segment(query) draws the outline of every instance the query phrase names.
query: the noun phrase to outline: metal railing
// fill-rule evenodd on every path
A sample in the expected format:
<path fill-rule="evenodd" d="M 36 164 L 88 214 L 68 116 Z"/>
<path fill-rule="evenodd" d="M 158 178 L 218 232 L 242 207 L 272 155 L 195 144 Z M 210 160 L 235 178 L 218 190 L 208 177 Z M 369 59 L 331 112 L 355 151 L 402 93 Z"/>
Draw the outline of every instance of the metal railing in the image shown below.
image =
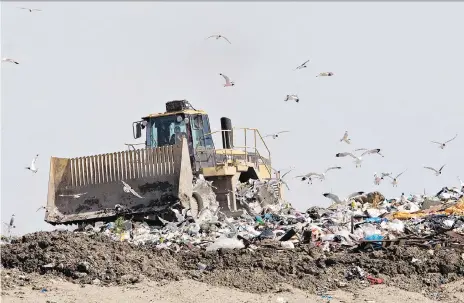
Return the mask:
<path fill-rule="evenodd" d="M 269 149 L 266 143 L 260 133 L 258 129 L 254 128 L 240 128 L 234 127 L 232 133 L 232 142 L 236 142 L 236 136 L 243 131 L 243 137 L 244 141 L 243 146 L 238 146 L 234 145 L 230 148 L 233 150 L 225 149 L 220 149 L 216 148 L 215 152 L 216 156 L 222 156 L 226 159 L 229 159 L 233 161 L 239 160 L 243 157 L 245 161 L 253 163 L 257 168 L 259 164 L 259 160 L 261 160 L 269 174 L 272 175 L 271 160 L 271 154 Z M 221 142 L 225 132 L 231 132 L 231 130 L 218 130 L 204 135 L 204 136 L 217 134 L 221 134 L 220 140 L 212 140 L 217 143 Z M 258 142 L 262 143 L 267 153 L 267 158 L 263 157 L 259 151 L 258 146 Z M 244 155 L 238 155 L 232 151 L 242 150 Z M 248 136 L 249 132 L 252 132 L 251 136 Z M 249 145 L 250 141 L 253 145 Z"/>

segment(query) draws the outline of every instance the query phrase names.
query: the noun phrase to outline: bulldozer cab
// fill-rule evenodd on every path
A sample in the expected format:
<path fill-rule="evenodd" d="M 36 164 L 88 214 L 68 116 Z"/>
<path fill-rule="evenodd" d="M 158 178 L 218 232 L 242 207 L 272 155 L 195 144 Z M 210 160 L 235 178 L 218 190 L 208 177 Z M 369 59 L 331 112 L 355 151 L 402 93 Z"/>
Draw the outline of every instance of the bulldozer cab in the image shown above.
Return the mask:
<path fill-rule="evenodd" d="M 145 144 L 147 148 L 157 148 L 166 146 L 179 144 L 184 137 L 187 141 L 189 154 L 193 171 L 198 172 L 202 166 L 207 165 L 208 160 L 201 156 L 208 151 L 212 153 L 215 149 L 208 116 L 204 111 L 196 110 L 185 100 L 170 101 L 166 103 L 166 113 L 153 114 L 142 118 L 142 121 L 134 122 L 133 127 L 134 138 L 137 139 L 142 136 L 142 130 L 145 131 L 146 140 Z"/>

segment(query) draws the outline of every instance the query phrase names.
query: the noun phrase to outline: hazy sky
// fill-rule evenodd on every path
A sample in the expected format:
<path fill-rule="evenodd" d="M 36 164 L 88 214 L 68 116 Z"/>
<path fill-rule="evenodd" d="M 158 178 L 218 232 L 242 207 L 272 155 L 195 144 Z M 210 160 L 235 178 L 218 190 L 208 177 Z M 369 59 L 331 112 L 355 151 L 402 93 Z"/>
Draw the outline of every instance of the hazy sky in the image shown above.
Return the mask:
<path fill-rule="evenodd" d="M 20 65 L 2 63 L 1 220 L 7 223 L 12 213 L 16 214 L 16 234 L 53 228 L 44 222 L 44 210 L 36 212 L 37 208 L 46 204 L 50 156 L 73 157 L 125 150 L 124 142 L 133 142 L 131 123 L 150 113 L 164 111 L 166 101 L 186 98 L 194 107 L 208 111 L 213 129 L 220 129 L 219 117 L 228 116 L 236 127 L 256 127 L 264 134 L 281 130 L 292 131 L 269 143 L 274 167 L 296 166 L 296 171 L 288 178 L 291 191 L 285 195 L 297 208 L 304 209 L 312 205 L 330 205 L 322 193 L 329 191 L 344 196 L 356 190 L 370 191 L 378 189 L 388 197 L 420 192 L 434 193 L 443 186 L 458 186 L 457 176 L 464 178 L 464 104 L 464 88 L 462 74 L 464 67 L 463 17 L 464 3 L 312 3 L 257 2 L 253 3 L 107 2 L 101 3 L 56 1 L 45 3 L 1 2 L 1 56 L 17 59 Z M 351 158 L 335 158 L 337 152 L 350 151 L 356 148 L 381 148 L 385 158 L 374 155 L 366 157 L 362 168 L 356 169 Z M 294 178 L 296 174 L 318 171 L 338 164 L 344 169 L 329 172 L 327 180 L 310 186 Z M 389 171 L 396 174 L 407 169 L 396 189 L 386 180 L 378 187 L 373 184 L 373 172 Z M 24 169 L 36 153 L 40 153 L 37 174 Z M 430 140 L 445 141 L 457 133 L 461 134 L 443 151 Z M 422 166 L 439 167 L 446 163 L 442 176 L 436 177 Z M 233 44 L 204 38 L 219 32 L 230 39 Z M 219 72 L 230 76 L 237 85 L 225 88 Z M 284 102 L 285 94 L 298 93 L 301 103 Z M 20 10 L 17 6 L 29 6 L 44 9 L 36 14 Z M 339 141 L 346 129 L 353 140 L 351 146 Z M 335 72 L 333 77 L 315 78 L 322 70 Z M 312 60 L 305 70 L 292 70 L 307 59 Z"/>

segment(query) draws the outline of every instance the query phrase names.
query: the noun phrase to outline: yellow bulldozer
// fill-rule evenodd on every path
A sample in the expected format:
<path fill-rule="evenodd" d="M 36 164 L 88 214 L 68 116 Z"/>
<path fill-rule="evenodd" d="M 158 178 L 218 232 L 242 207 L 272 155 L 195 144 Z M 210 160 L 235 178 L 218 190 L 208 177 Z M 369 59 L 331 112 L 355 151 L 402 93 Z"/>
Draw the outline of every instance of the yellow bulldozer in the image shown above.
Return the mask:
<path fill-rule="evenodd" d="M 221 118 L 221 130 L 212 133 L 207 113 L 193 108 L 187 100 L 174 100 L 166 103 L 166 109 L 164 113 L 151 114 L 132 124 L 134 139 L 141 138 L 144 131 L 146 140 L 143 148 L 75 158 L 51 157 L 48 194 L 45 221 L 51 224 L 79 224 L 113 220 L 122 214 L 130 216 L 134 219 L 147 220 L 156 216 L 176 204 L 191 210 L 192 216 L 197 216 L 202 209 L 207 208 L 213 199 L 227 216 L 238 216 L 244 210 L 237 201 L 235 188 L 239 182 L 243 183 L 251 180 L 273 180 L 270 152 L 258 130 L 251 128 L 233 128 L 231 120 L 225 117 Z M 212 186 L 197 188 L 194 181 L 198 178 L 212 182 Z M 282 199 L 282 187 L 278 181 L 274 187 L 276 198 Z M 216 148 L 213 137 L 216 133 L 222 137 L 222 149 Z M 241 134 L 244 146 L 234 146 L 234 138 Z M 258 145 L 263 146 L 263 150 L 259 151 Z"/>

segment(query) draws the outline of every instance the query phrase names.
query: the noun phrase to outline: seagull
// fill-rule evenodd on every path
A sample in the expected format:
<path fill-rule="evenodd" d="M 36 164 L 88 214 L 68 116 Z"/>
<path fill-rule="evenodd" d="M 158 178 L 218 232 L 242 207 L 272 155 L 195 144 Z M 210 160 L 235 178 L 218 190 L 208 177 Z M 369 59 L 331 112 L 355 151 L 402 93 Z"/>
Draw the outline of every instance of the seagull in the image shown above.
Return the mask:
<path fill-rule="evenodd" d="M 37 154 L 32 161 L 30 167 L 26 167 L 26 169 L 27 169 L 33 172 L 33 173 L 37 173 L 38 169 L 39 168 L 36 168 L 35 164 L 37 159 L 39 155 L 40 154 Z"/>
<path fill-rule="evenodd" d="M 318 178 L 322 181 L 325 180 L 326 175 L 328 171 L 336 169 L 341 169 L 341 167 L 337 166 L 335 167 L 330 167 L 326 169 L 324 173 L 320 174 L 321 173 L 316 173 L 312 172 L 305 175 L 300 176 L 296 176 L 296 178 L 301 177 L 303 181 L 312 176 L 314 176 Z"/>
<path fill-rule="evenodd" d="M 145 145 L 145 143 L 124 143 L 124 146 L 125 144 L 128 148 L 128 150 L 136 150 L 135 145 Z"/>
<path fill-rule="evenodd" d="M 377 173 L 374 173 L 374 184 L 376 185 L 380 185 L 380 183 L 383 178 L 378 176 Z"/>
<path fill-rule="evenodd" d="M 297 176 L 294 178 L 301 178 L 301 182 L 302 181 L 308 180 L 308 184 L 312 184 L 312 177 L 318 178 L 320 177 L 316 174 L 313 174 L 313 176 L 310 172 L 309 174 Z"/>
<path fill-rule="evenodd" d="M 289 191 L 290 189 L 287 183 L 284 179 L 285 176 L 293 170 L 293 168 L 291 169 L 281 176 L 279 177 L 278 181 L 279 185 L 284 184 L 287 188 Z M 274 169 L 276 172 L 276 174 L 281 172 Z"/>
<path fill-rule="evenodd" d="M 442 174 L 442 171 L 443 167 L 447 164 L 445 164 L 438 170 L 437 170 L 431 167 L 424 167 L 424 168 L 434 171 L 436 176 L 438 176 Z"/>
<path fill-rule="evenodd" d="M 81 197 L 83 195 L 87 194 L 87 192 L 83 193 L 82 193 L 67 195 L 61 194 L 58 196 L 65 197 L 72 197 L 76 199 Z"/>
<path fill-rule="evenodd" d="M 298 95 L 293 94 L 291 95 L 286 95 L 286 99 L 283 101 L 296 101 L 297 103 L 299 102 L 299 98 Z"/>
<path fill-rule="evenodd" d="M 224 87 L 233 86 L 236 84 L 232 81 L 231 81 L 229 77 L 221 73 L 219 75 L 223 77 L 224 77 L 224 78 L 226 82 L 224 85 Z"/>
<path fill-rule="evenodd" d="M 319 73 L 316 77 L 331 76 L 335 75 L 334 74 L 333 72 L 323 72 Z"/>
<path fill-rule="evenodd" d="M 12 215 L 9 223 L 9 227 L 12 228 L 16 227 L 14 225 L 14 219 L 15 215 L 13 213 Z"/>
<path fill-rule="evenodd" d="M 125 182 L 121 180 L 121 181 L 124 185 L 123 189 L 124 191 L 124 192 L 128 193 L 132 193 L 134 195 L 139 198 L 144 198 L 141 196 Z"/>
<path fill-rule="evenodd" d="M 446 144 L 454 140 L 458 135 L 457 133 L 453 138 L 443 143 L 438 142 L 434 141 L 430 141 L 433 143 L 441 145 L 439 147 L 439 148 L 444 149 L 446 146 Z"/>
<path fill-rule="evenodd" d="M 37 212 L 42 209 L 45 209 L 47 213 L 48 211 L 48 207 L 44 206 L 39 207 L 36 211 Z"/>
<path fill-rule="evenodd" d="M 392 183 L 393 187 L 397 187 L 398 182 L 398 178 L 407 170 L 403 171 L 403 172 L 399 174 L 394 178 L 389 175 L 387 177 L 391 178 L 393 180 Z"/>
<path fill-rule="evenodd" d="M 273 139 L 276 139 L 279 135 L 279 134 L 288 132 L 290 131 L 282 131 L 272 134 L 266 135 L 262 138 L 271 137 L 271 135 Z"/>
<path fill-rule="evenodd" d="M 41 9 L 37 9 L 31 8 L 33 9 L 29 8 L 23 7 L 17 7 L 20 9 L 24 9 L 30 11 L 28 12 L 39 11 L 43 11 Z"/>
<path fill-rule="evenodd" d="M 337 152 L 336 157 L 341 157 L 350 156 L 355 159 L 356 167 L 361 167 L 362 159 L 363 156 L 365 155 L 379 153 L 380 151 L 380 149 L 374 149 L 370 150 L 367 150 L 359 156 L 355 156 L 355 155 L 349 152 L 338 153 Z"/>
<path fill-rule="evenodd" d="M 212 35 L 206 38 L 205 40 L 209 39 L 210 38 L 216 38 L 216 40 L 219 40 L 221 38 L 225 39 L 230 45 L 231 43 L 225 36 L 218 34 L 216 35 Z"/>
<path fill-rule="evenodd" d="M 351 139 L 348 138 L 348 131 L 345 131 L 344 135 L 340 140 L 340 142 L 344 141 L 345 142 L 348 144 L 352 143 L 351 142 Z"/>
<path fill-rule="evenodd" d="M 11 63 L 18 64 L 20 63 L 15 60 L 10 58 L 2 58 L 2 62 L 9 62 Z"/>
<path fill-rule="evenodd" d="M 306 61 L 302 64 L 295 68 L 297 69 L 294 70 L 305 68 L 307 68 L 306 64 L 311 60 L 308 60 Z"/>
<path fill-rule="evenodd" d="M 352 199 L 356 197 L 364 194 L 363 190 L 358 192 L 355 192 L 351 194 L 342 200 L 336 195 L 331 193 L 324 193 L 323 196 L 332 200 L 336 203 L 334 204 L 340 204 L 347 203 Z"/>

